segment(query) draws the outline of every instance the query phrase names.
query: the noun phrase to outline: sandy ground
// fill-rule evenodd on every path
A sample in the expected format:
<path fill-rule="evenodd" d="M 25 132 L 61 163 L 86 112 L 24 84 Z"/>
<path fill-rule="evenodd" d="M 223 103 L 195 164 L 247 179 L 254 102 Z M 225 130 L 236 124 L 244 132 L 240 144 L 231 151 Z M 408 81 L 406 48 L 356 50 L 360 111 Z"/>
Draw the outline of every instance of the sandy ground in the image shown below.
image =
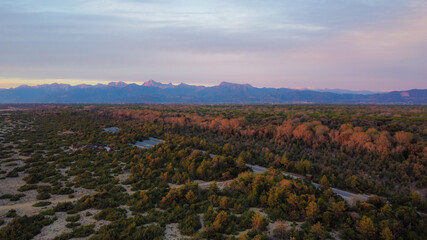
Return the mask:
<path fill-rule="evenodd" d="M 206 181 L 199 180 L 195 180 L 198 184 L 201 189 L 208 189 L 209 187 L 213 182 L 213 181 L 206 182 Z M 228 180 L 226 181 L 222 181 L 216 182 L 217 185 L 220 190 L 222 190 L 232 182 L 232 180 Z"/>
<path fill-rule="evenodd" d="M 27 175 L 20 172 L 18 177 L 11 178 L 11 177 L 5 179 L 1 179 L 0 182 L 0 195 L 7 194 L 18 194 L 22 192 L 17 191 L 18 188 L 26 184 L 24 180 L 22 179 Z M 20 199 L 20 200 L 16 202 L 22 202 L 24 198 L 28 200 L 29 196 L 26 195 L 30 195 L 32 194 L 29 190 L 28 192 L 24 193 L 26 196 Z M 9 199 L 1 199 L 0 201 L 0 205 L 4 205 L 9 203 Z"/>
<path fill-rule="evenodd" d="M 133 216 L 132 211 L 131 211 L 129 206 L 125 205 L 122 205 L 118 207 L 126 210 L 126 214 L 127 218 L 132 218 Z"/>
<path fill-rule="evenodd" d="M 63 176 L 68 176 L 67 171 L 70 170 L 71 167 L 67 167 L 65 168 L 59 169 L 57 167 L 57 171 L 58 169 L 59 171 Z"/>
<path fill-rule="evenodd" d="M 103 226 L 107 225 L 111 222 L 110 221 L 102 220 L 95 220 L 94 217 L 95 215 L 101 211 L 102 210 L 93 209 L 90 209 L 80 212 L 80 216 L 81 216 L 80 220 L 78 222 L 82 224 L 82 226 L 90 225 L 91 224 L 95 224 L 94 230 L 97 231 Z M 93 215 L 89 216 L 86 216 L 86 213 L 89 212 Z"/>
<path fill-rule="evenodd" d="M 37 214 L 46 208 L 34 207 L 32 205 L 41 201 L 36 199 L 37 194 L 37 190 L 28 190 L 30 191 L 21 192 L 26 195 L 19 200 L 15 202 L 11 201 L 8 199 L 0 199 L 0 215 L 4 214 L 11 209 L 15 209 L 19 215 L 30 215 Z M 15 194 L 22 193 L 16 190 L 21 186 L 25 185 L 25 181 L 22 180 L 25 174 L 20 173 L 18 178 L 7 178 L 0 181 L 0 193 L 5 194 Z M 96 193 L 96 191 L 88 189 L 80 188 L 74 188 L 75 192 L 73 198 L 69 198 L 68 195 L 51 195 L 51 198 L 43 201 L 51 201 L 53 206 L 55 203 L 76 201 L 80 198 L 86 195 L 92 195 Z M 44 183 L 39 185 L 49 185 Z"/>
<path fill-rule="evenodd" d="M 276 221 L 274 222 L 270 222 L 268 226 L 267 227 L 268 234 L 270 237 L 273 236 L 273 231 L 279 223 L 284 223 L 288 226 L 288 230 L 289 230 L 294 222 L 290 221 Z M 268 218 L 268 214 L 264 213 L 261 208 L 250 208 L 252 211 L 260 213 L 263 216 L 267 218 Z M 298 229 L 300 229 L 302 224 L 305 222 L 295 222 L 297 230 Z M 244 234 L 248 232 L 248 230 L 242 232 L 241 233 L 240 231 L 239 236 Z"/>
<path fill-rule="evenodd" d="M 60 136 L 67 135 L 72 135 L 76 133 L 73 131 L 64 131 L 62 132 L 61 132 L 56 133 Z"/>
<path fill-rule="evenodd" d="M 201 227 L 198 232 L 202 232 L 203 231 L 205 227 L 205 223 L 204 214 L 197 214 L 199 215 L 199 219 L 201 224 Z"/>
<path fill-rule="evenodd" d="M 69 202 L 77 201 L 80 198 L 67 198 L 67 196 L 63 196 L 63 198 L 52 199 L 42 200 L 44 201 L 48 201 L 52 203 L 52 204 L 46 207 L 33 207 L 34 204 L 40 202 L 40 200 L 32 201 L 27 201 L 19 203 L 13 204 L 13 203 L 6 205 L 1 205 L 0 208 L 0 215 L 3 214 L 7 213 L 10 209 L 15 209 L 18 215 L 28 215 L 28 216 L 37 214 L 42 211 L 47 209 L 50 208 L 58 203 Z"/>
<path fill-rule="evenodd" d="M 127 170 L 126 172 L 125 170 L 125 172 L 118 175 L 119 179 L 119 180 L 121 183 L 125 181 L 131 176 L 131 172 Z"/>
<path fill-rule="evenodd" d="M 71 229 L 64 227 L 67 223 L 66 218 L 71 215 L 64 212 L 58 212 L 54 214 L 58 219 L 50 225 L 46 226 L 42 229 L 40 234 L 39 234 L 32 239 L 37 240 L 47 240 L 52 239 L 59 235 L 63 233 L 69 232 L 73 231 Z M 78 213 L 80 214 L 80 218 L 77 222 L 81 224 L 81 226 L 87 226 L 85 225 L 95 224 L 94 230 L 97 231 L 103 226 L 109 224 L 109 221 L 101 220 L 98 221 L 93 218 L 101 210 L 89 209 Z M 91 213 L 91 216 L 86 216 L 87 212 Z M 78 239 L 89 239 L 90 236 L 83 238 Z"/>
<path fill-rule="evenodd" d="M 167 224 L 165 228 L 165 234 L 164 239 L 167 240 L 184 239 L 184 238 L 181 234 L 178 227 L 178 223 L 173 223 L 171 224 Z"/>
<path fill-rule="evenodd" d="M 122 183 L 127 180 L 131 175 L 131 172 L 130 171 L 126 171 L 123 173 L 118 175 L 120 184 L 126 189 L 126 191 L 129 195 L 133 195 L 136 191 L 132 191 L 131 188 L 132 188 L 131 185 L 126 185 Z"/>
<path fill-rule="evenodd" d="M 269 225 L 267 227 L 267 232 L 269 237 L 272 238 L 273 238 L 273 232 L 277 225 L 282 224 L 280 223 L 284 223 L 287 225 L 287 229 L 290 230 L 293 223 L 294 222 L 288 221 L 277 221 L 275 222 L 269 223 Z M 238 237 L 247 233 L 251 230 L 249 229 L 245 229 L 247 230 L 238 233 L 237 236 Z M 301 229 L 301 225 L 305 222 L 295 222 L 296 226 L 296 229 Z M 334 236 L 333 239 L 336 239 Z"/>
<path fill-rule="evenodd" d="M 67 224 L 66 219 L 68 215 L 64 212 L 58 212 L 54 214 L 58 219 L 51 224 L 42 228 L 41 233 L 37 235 L 32 239 L 37 240 L 43 240 L 52 239 L 61 234 L 65 232 L 71 232 L 72 230 L 64 226 Z"/>
<path fill-rule="evenodd" d="M 208 189 L 209 187 L 214 181 L 208 181 L 208 182 L 201 180 L 195 180 L 194 183 L 195 181 L 198 185 L 200 189 Z M 222 190 L 232 182 L 232 180 L 228 180 L 226 181 L 217 181 L 216 183 L 219 189 Z M 184 186 L 184 184 L 178 184 L 168 183 L 169 187 L 172 188 L 178 188 Z"/>
<path fill-rule="evenodd" d="M 268 214 L 267 214 L 264 212 L 263 212 L 261 208 L 251 208 L 248 210 L 252 210 L 252 211 L 260 213 L 262 216 L 268 218 Z"/>
<path fill-rule="evenodd" d="M 133 195 L 136 191 L 131 190 L 132 186 L 131 188 L 131 185 L 122 185 L 126 190 L 126 191 L 129 195 Z"/>
<path fill-rule="evenodd" d="M 178 184 L 168 183 L 169 187 L 172 188 L 179 188 L 185 185 L 183 184 Z"/>

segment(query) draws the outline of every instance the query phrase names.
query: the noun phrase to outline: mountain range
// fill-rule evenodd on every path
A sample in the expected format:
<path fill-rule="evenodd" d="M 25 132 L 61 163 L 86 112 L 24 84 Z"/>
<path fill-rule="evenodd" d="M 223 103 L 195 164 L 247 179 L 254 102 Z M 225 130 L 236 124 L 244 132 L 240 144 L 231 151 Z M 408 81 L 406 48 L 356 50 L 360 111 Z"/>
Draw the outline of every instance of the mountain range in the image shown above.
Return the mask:
<path fill-rule="evenodd" d="M 396 91 L 379 93 L 364 91 L 355 92 L 347 90 L 333 89 L 309 90 L 305 89 L 301 90 L 288 88 L 259 88 L 246 84 L 239 84 L 224 82 L 216 86 L 196 86 L 182 83 L 178 85 L 164 84 L 151 80 L 140 85 L 136 84 L 127 84 L 123 82 L 112 82 L 108 84 L 87 85 L 83 84 L 74 86 L 56 83 L 33 86 L 25 85 L 9 89 L 0 89 L 0 103 L 168 103 L 191 104 L 250 104 L 273 103 L 320 103 L 343 104 L 427 104 L 427 89 L 416 89 L 404 91 Z"/>

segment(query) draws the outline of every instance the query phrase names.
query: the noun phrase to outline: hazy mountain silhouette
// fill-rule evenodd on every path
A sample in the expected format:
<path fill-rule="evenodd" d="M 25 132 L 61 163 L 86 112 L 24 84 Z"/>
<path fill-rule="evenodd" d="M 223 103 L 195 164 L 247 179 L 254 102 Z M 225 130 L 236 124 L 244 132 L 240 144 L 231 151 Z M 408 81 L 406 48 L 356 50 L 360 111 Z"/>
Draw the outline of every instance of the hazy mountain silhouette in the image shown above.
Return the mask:
<path fill-rule="evenodd" d="M 164 84 L 151 80 L 141 85 L 135 84 L 127 84 L 123 82 L 112 82 L 107 85 L 103 84 L 91 85 L 84 84 L 73 86 L 66 84 L 48 84 L 33 86 L 24 85 L 16 88 L 8 89 L 0 89 L 0 103 L 172 103 L 199 104 L 228 103 L 240 104 L 249 103 L 332 103 L 355 104 L 359 103 L 376 104 L 427 104 L 427 89 L 417 89 L 405 91 L 396 91 L 384 93 L 354 92 L 347 90 L 327 89 L 317 90 L 299 90 L 287 88 L 257 88 L 247 84 L 239 84 L 223 82 L 217 86 L 210 87 L 189 85 L 182 83 L 178 85 Z"/>

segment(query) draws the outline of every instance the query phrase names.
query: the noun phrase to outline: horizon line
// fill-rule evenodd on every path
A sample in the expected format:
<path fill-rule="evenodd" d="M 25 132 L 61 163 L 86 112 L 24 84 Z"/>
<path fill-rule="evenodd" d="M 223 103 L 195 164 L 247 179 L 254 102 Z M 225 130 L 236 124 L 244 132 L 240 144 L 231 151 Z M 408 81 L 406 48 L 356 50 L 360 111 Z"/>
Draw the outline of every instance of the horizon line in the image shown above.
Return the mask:
<path fill-rule="evenodd" d="M 142 86 L 146 83 L 152 81 L 162 84 L 167 85 L 179 86 L 180 84 L 184 84 L 192 86 L 213 87 L 218 86 L 222 83 L 227 83 L 241 85 L 249 85 L 256 88 L 260 88 L 287 89 L 297 90 L 322 91 L 341 91 L 360 92 L 383 93 L 397 91 L 422 90 L 427 88 L 396 89 L 378 90 L 371 90 L 363 89 L 359 90 L 343 88 L 335 87 L 337 88 L 325 88 L 303 87 L 283 87 L 255 86 L 249 83 L 239 83 L 233 82 L 223 81 L 217 84 L 191 83 L 191 84 L 183 82 L 164 82 L 151 79 L 143 82 L 139 81 L 126 81 L 118 80 L 120 81 L 100 80 L 89 80 L 71 79 L 67 80 L 63 79 L 50 79 L 45 81 L 44 83 L 22 83 L 22 84 L 9 87 L 1 87 L 0 83 L 0 89 L 14 89 L 27 86 L 30 87 L 35 87 L 39 86 L 56 84 L 63 85 L 68 85 L 74 87 L 81 85 L 95 86 L 100 85 L 107 85 L 113 83 L 124 83 L 128 85 L 133 84 L 140 86 Z M 35 82 L 41 81 L 39 80 L 29 80 Z M 15 80 L 12 77 L 11 80 Z"/>

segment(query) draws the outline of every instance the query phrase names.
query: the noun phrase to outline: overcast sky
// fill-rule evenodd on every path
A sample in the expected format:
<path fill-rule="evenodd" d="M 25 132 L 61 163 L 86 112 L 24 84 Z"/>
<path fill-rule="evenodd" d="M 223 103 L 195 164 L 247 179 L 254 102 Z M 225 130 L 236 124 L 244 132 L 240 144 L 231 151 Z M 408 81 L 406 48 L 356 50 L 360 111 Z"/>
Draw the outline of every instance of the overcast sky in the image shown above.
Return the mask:
<path fill-rule="evenodd" d="M 215 85 L 223 81 L 251 84 L 258 87 L 271 87 L 340 88 L 358 90 L 399 90 L 417 88 L 427 88 L 427 0 L 234 0 L 216 0 L 212 1 L 194 0 L 77 0 L 69 1 L 47 0 L 0 0 L 0 88 L 12 87 L 22 84 L 36 84 L 58 82 L 77 84 L 84 82 L 89 84 L 114 81 L 143 82 L 151 79 L 162 82 Z"/>

